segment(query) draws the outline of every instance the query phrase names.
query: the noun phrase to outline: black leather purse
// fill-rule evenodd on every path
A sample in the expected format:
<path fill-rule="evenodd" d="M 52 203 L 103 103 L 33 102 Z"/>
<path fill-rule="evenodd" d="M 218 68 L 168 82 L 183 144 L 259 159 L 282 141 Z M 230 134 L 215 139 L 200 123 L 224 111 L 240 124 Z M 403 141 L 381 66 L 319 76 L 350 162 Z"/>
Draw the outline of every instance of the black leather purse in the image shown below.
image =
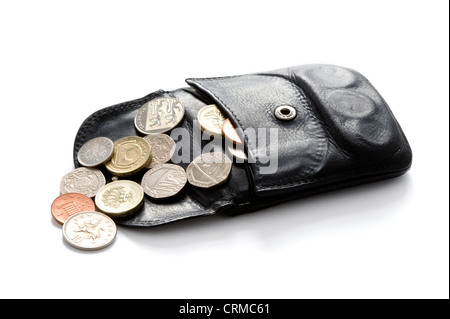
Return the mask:
<path fill-rule="evenodd" d="M 234 163 L 229 179 L 223 185 L 209 189 L 202 189 L 187 185 L 182 193 L 169 200 L 157 202 L 146 197 L 143 209 L 132 215 L 115 221 L 119 224 L 130 226 L 154 226 L 190 217 L 218 213 L 236 214 L 256 210 L 289 200 L 364 183 L 402 175 L 410 168 L 412 159 L 411 149 L 405 136 L 386 102 L 364 76 L 351 69 L 329 65 L 307 65 L 254 74 L 216 78 L 187 79 L 188 87 L 169 92 L 157 91 L 139 99 L 110 106 L 93 114 L 82 124 L 76 137 L 74 148 L 74 165 L 78 168 L 77 153 L 83 144 L 94 137 L 105 136 L 115 140 L 127 136 L 139 135 L 134 125 L 134 118 L 139 108 L 148 101 L 161 96 L 171 96 L 181 101 L 185 108 L 185 118 L 179 125 L 192 134 L 195 128 L 193 122 L 201 108 L 209 104 L 216 104 L 225 116 L 229 118 L 241 134 L 245 150 L 251 160 L 245 163 Z M 193 154 L 199 153 L 210 141 L 174 137 L 176 141 L 191 151 L 190 160 Z M 266 156 L 276 146 L 277 156 L 276 170 L 272 172 Z M 269 132 L 271 128 L 276 128 L 277 138 L 276 145 L 265 136 L 257 136 Z M 142 173 L 131 178 L 140 184 Z M 112 179 L 111 175 L 104 170 L 107 179 Z M 186 169 L 189 163 L 179 163 Z"/>

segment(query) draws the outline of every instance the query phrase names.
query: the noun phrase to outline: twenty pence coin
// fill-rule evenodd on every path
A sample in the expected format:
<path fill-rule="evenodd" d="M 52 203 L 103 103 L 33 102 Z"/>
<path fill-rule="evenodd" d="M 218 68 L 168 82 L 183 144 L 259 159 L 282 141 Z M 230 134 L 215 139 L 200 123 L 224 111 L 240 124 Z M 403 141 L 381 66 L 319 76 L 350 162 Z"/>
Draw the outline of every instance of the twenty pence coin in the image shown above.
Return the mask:
<path fill-rule="evenodd" d="M 97 250 L 104 248 L 111 244 L 115 238 L 117 231 L 116 226 L 113 220 L 107 216 L 101 213 L 92 211 L 93 212 L 81 212 L 72 216 L 64 223 L 63 230 L 63 237 L 70 245 L 78 249 L 90 251 Z"/>
<path fill-rule="evenodd" d="M 151 134 L 164 133 L 169 131 L 178 125 L 184 117 L 185 111 L 184 107 L 181 102 L 174 98 L 170 97 L 160 97 L 152 100 L 146 103 L 140 108 L 135 117 L 135 126 L 138 131 L 144 135 Z"/>
<path fill-rule="evenodd" d="M 82 166 L 89 167 L 95 167 L 105 163 L 109 161 L 113 154 L 114 144 L 109 138 L 105 137 L 98 137 L 88 141 L 79 149 L 78 154 L 78 161 Z"/>
<path fill-rule="evenodd" d="M 142 187 L 138 184 L 132 181 L 126 180 L 120 180 L 107 184 L 101 189 L 99 191 L 95 199 L 95 203 L 98 209 L 102 212 L 113 218 L 126 216 L 135 212 L 141 208 L 144 202 L 144 193 Z"/>
<path fill-rule="evenodd" d="M 228 179 L 232 168 L 232 162 L 226 155 L 221 152 L 212 152 L 210 153 L 204 153 L 193 160 L 189 165 L 186 170 L 188 180 L 191 185 L 203 188 L 209 188 L 220 185 Z"/>
<path fill-rule="evenodd" d="M 150 164 L 151 160 L 151 147 L 147 141 L 140 137 L 134 136 L 122 138 L 114 142 L 114 151 L 113 156 L 110 161 L 105 165 L 108 171 L 117 176 L 129 176 L 135 174 Z"/>
<path fill-rule="evenodd" d="M 186 173 L 182 167 L 177 165 L 171 164 L 157 164 L 144 175 L 142 181 L 141 185 L 145 193 L 149 196 L 156 199 L 171 197 L 177 194 L 182 190 L 185 185 L 187 181 Z"/>
<path fill-rule="evenodd" d="M 81 167 L 74 170 L 63 177 L 60 183 L 60 194 L 71 193 L 80 193 L 92 198 L 97 194 L 98 190 L 106 184 L 106 180 L 103 174 L 100 170 L 96 169 L 88 168 Z"/>
<path fill-rule="evenodd" d="M 85 195 L 77 193 L 68 193 L 61 195 L 55 199 L 51 206 L 51 211 L 52 215 L 57 222 L 63 225 L 67 219 L 73 215 L 80 212 L 91 211 L 95 211 L 95 204 L 93 200 Z"/>
<path fill-rule="evenodd" d="M 150 144 L 152 152 L 152 159 L 150 163 L 146 168 L 151 168 L 158 164 L 165 163 L 171 160 L 176 148 L 176 144 L 174 140 L 170 136 L 166 134 L 151 134 L 153 135 L 148 135 L 143 138 Z"/>

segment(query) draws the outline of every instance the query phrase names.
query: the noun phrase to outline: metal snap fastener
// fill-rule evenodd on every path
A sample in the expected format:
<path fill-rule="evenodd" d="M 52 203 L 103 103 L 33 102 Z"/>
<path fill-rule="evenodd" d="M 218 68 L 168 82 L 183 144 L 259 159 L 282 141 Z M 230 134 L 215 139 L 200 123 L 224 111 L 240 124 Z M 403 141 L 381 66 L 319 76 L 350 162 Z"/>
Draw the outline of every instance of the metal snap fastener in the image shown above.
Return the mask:
<path fill-rule="evenodd" d="M 281 105 L 283 106 L 278 106 L 275 110 L 275 115 L 278 119 L 283 120 L 285 121 L 294 119 L 296 116 L 296 109 L 291 106 L 287 105 Z"/>

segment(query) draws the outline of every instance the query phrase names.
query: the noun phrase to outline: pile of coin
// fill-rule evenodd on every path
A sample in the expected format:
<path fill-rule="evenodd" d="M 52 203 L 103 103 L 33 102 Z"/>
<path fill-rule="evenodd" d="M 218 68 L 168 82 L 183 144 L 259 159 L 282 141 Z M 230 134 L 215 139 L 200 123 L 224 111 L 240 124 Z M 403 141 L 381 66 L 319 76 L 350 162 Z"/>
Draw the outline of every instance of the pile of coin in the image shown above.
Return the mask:
<path fill-rule="evenodd" d="M 63 226 L 63 237 L 73 247 L 84 250 L 97 250 L 108 246 L 115 239 L 117 230 L 113 219 L 130 215 L 140 210 L 147 195 L 150 200 L 170 198 L 181 192 L 187 183 L 195 187 L 208 188 L 219 186 L 227 180 L 231 173 L 232 163 L 228 156 L 221 152 L 213 152 L 201 154 L 190 163 L 185 171 L 183 167 L 170 162 L 176 148 L 176 142 L 166 133 L 178 126 L 184 117 L 184 107 L 181 102 L 171 97 L 161 97 L 148 102 L 141 107 L 135 117 L 135 129 L 145 137 L 133 136 L 125 137 L 113 142 L 108 137 L 97 137 L 88 141 L 78 151 L 78 162 L 82 166 L 65 175 L 60 182 L 60 196 L 54 200 L 51 209 L 54 219 Z M 243 145 L 241 140 L 230 120 L 225 118 L 216 105 L 207 105 L 198 112 L 197 120 L 205 134 L 216 136 L 223 136 L 237 144 Z M 143 171 L 147 169 L 140 184 L 128 179 Z M 114 176 L 108 184 L 102 172 L 101 166 Z M 247 155 L 243 152 L 229 152 L 235 156 L 245 159 Z"/>

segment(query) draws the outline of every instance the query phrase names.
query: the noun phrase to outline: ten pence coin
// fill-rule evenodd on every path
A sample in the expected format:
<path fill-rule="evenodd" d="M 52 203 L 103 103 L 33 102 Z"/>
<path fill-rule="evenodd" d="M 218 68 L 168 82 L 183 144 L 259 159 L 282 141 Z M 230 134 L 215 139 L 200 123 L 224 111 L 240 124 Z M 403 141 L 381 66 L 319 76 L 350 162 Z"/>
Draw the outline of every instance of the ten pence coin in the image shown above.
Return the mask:
<path fill-rule="evenodd" d="M 93 211 L 91 212 L 81 212 L 72 216 L 64 223 L 63 230 L 63 237 L 70 245 L 78 249 L 90 251 L 97 250 L 104 248 L 111 244 L 115 238 L 117 230 L 114 221 L 106 215 Z"/>

